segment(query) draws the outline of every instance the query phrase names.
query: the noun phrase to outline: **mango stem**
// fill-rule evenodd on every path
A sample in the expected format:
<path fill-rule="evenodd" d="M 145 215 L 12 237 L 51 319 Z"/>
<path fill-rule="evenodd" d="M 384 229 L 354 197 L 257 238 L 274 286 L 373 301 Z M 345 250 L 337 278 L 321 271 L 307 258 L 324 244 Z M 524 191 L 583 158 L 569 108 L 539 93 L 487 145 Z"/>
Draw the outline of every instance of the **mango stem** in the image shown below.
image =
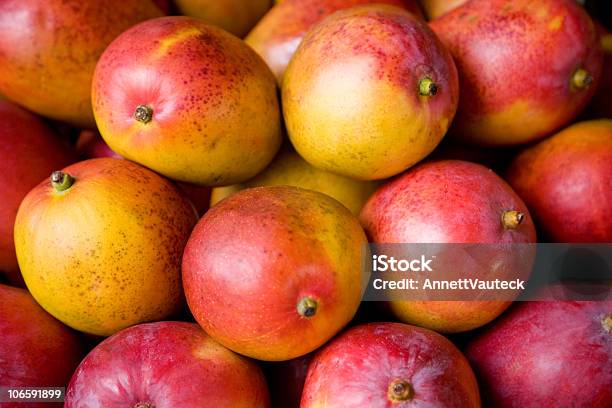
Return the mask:
<path fill-rule="evenodd" d="M 502 215 L 502 223 L 504 228 L 513 230 L 517 228 L 523 221 L 525 217 L 525 214 L 519 211 L 512 210 L 510 211 L 504 211 Z"/>
<path fill-rule="evenodd" d="M 612 331 L 612 314 L 603 317 L 602 320 L 602 325 L 606 331 L 606 332 L 611 333 Z"/>
<path fill-rule="evenodd" d="M 414 395 L 414 391 L 410 383 L 404 380 L 396 379 L 389 384 L 388 391 L 388 397 L 391 401 L 398 402 L 410 400 Z"/>
<path fill-rule="evenodd" d="M 133 115 L 136 120 L 145 124 L 150 122 L 152 120 L 153 116 L 153 109 L 148 105 L 138 105 Z"/>
<path fill-rule="evenodd" d="M 419 82 L 419 92 L 421 96 L 435 96 L 438 90 L 438 87 L 433 80 L 429 77 L 423 77 Z"/>
<path fill-rule="evenodd" d="M 593 82 L 593 78 L 588 71 L 582 68 L 578 68 L 572 75 L 572 84 L 575 88 L 580 90 L 588 88 Z"/>
<path fill-rule="evenodd" d="M 298 314 L 303 317 L 309 318 L 315 315 L 317 311 L 318 305 L 317 301 L 310 297 L 305 297 L 298 302 L 297 307 Z"/>
<path fill-rule="evenodd" d="M 56 192 L 62 192 L 67 190 L 74 184 L 75 180 L 73 177 L 66 173 L 59 171 L 54 171 L 51 176 L 51 184 L 53 188 L 54 188 Z"/>

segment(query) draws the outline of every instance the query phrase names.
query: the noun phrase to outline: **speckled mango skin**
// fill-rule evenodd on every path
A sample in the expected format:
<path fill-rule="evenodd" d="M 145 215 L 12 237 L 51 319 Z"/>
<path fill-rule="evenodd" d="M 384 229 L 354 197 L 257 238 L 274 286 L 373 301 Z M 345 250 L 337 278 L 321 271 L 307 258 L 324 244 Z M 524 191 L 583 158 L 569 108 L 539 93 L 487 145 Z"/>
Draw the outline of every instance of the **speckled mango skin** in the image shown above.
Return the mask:
<path fill-rule="evenodd" d="M 334 198 L 347 207 L 353 214 L 358 215 L 361 209 L 369 197 L 378 188 L 378 183 L 369 181 L 361 181 L 352 179 L 322 170 L 312 166 L 298 155 L 293 149 L 286 147 L 281 151 L 270 165 L 261 173 L 254 178 L 245 183 L 231 186 L 214 188 L 211 197 L 211 206 L 242 189 L 255 187 L 288 185 L 316 191 L 326 194 Z"/>
<path fill-rule="evenodd" d="M 546 0 L 535 2 L 527 0 L 473 0 L 431 22 L 430 25 L 453 54 L 459 73 L 461 86 L 460 105 L 450 133 L 463 141 L 486 146 L 510 146 L 528 143 L 546 136 L 573 120 L 584 108 L 597 88 L 602 72 L 602 51 L 592 20 L 575 0 Z M 578 89 L 571 84 L 571 78 L 579 67 L 589 72 L 594 82 L 587 89 Z"/>
<path fill-rule="evenodd" d="M 107 157 L 124 158 L 113 151 L 112 151 L 97 132 L 85 130 L 81 132 L 77 140 L 76 149 L 83 158 L 102 158 Z M 194 185 L 187 183 L 177 182 L 178 186 L 192 203 L 197 210 L 198 214 L 202 215 L 209 209 L 211 194 L 211 188 Z"/>
<path fill-rule="evenodd" d="M 280 113 L 274 77 L 260 57 L 240 40 L 220 29 L 187 17 L 165 17 L 143 23 L 122 34 L 106 50 L 97 66 L 94 78 L 92 96 L 96 120 L 101 134 L 110 147 L 122 156 L 139 163 L 175 180 L 201 185 L 225 185 L 241 182 L 252 177 L 265 168 L 273 158 L 281 144 Z M 134 114 L 138 105 L 148 105 L 153 111 L 151 122 L 144 123 L 135 119 Z"/>
<path fill-rule="evenodd" d="M 52 315 L 69 326 L 87 333 L 106 336 L 126 327 L 143 322 L 162 319 L 180 310 L 183 304 L 180 273 L 181 255 L 190 233 L 197 220 L 195 210 L 171 182 L 136 164 L 123 159 L 105 158 L 81 162 L 62 170 L 76 179 L 71 188 L 63 192 L 57 192 L 48 180 L 41 183 L 28 194 L 20 206 L 15 225 L 15 243 L 18 261 L 27 287 L 40 305 Z"/>
<path fill-rule="evenodd" d="M 367 5 L 340 11 L 328 17 L 310 31 L 298 49 L 285 74 L 282 90 L 284 115 L 290 139 L 298 152 L 313 166 L 345 176 L 363 180 L 383 179 L 398 174 L 422 159 L 434 149 L 446 132 L 457 108 L 458 96 L 457 73 L 451 56 L 425 24 L 408 12 L 397 7 L 385 5 Z M 423 97 L 419 92 L 419 81 L 428 76 L 437 84 L 437 95 Z"/>
<path fill-rule="evenodd" d="M 101 407 L 110 408 L 136 408 L 138 403 L 150 403 L 151 407 L 186 408 L 269 408 L 268 391 L 263 373 L 256 363 L 232 352 L 210 338 L 196 323 L 165 321 L 138 325 L 128 328 L 105 340 L 92 350 L 79 366 L 72 378 L 66 393 L 65 408 Z"/>
<path fill-rule="evenodd" d="M 268 12 L 248 35 L 245 40 L 266 62 L 277 78 L 278 82 L 282 84 L 282 77 L 292 57 L 309 29 L 326 17 L 336 11 L 360 5 L 375 3 L 383 3 L 403 7 L 418 16 L 422 16 L 420 9 L 416 0 L 286 0 Z"/>
<path fill-rule="evenodd" d="M 530 208 L 547 238 L 555 242 L 586 242 L 599 243 L 612 242 L 612 190 L 609 185 L 612 174 L 612 118 L 575 123 L 553 136 L 537 144 L 526 149 L 516 157 L 508 170 L 507 179 Z"/>
<path fill-rule="evenodd" d="M 81 127 L 95 127 L 91 103 L 91 83 L 94 70 L 99 57 L 115 37 L 128 28 L 144 20 L 161 16 L 162 11 L 149 0 L 98 0 L 94 1 L 72 0 L 2 0 L 0 4 L 0 92 L 10 99 L 36 113 Z"/>
<path fill-rule="evenodd" d="M 321 193 L 294 187 L 277 186 L 255 188 L 242 191 L 226 199 L 208 211 L 195 228 L 185 250 L 183 261 L 183 280 L 186 298 L 193 315 L 206 332 L 223 345 L 238 353 L 261 360 L 272 361 L 288 360 L 311 352 L 327 341 L 352 319 L 361 301 L 361 255 L 367 244 L 365 235 L 357 219 L 337 201 Z M 318 307 L 314 316 L 304 317 L 299 314 L 296 306 L 306 296 L 318 301 Z"/>
<path fill-rule="evenodd" d="M 239 37 L 244 37 L 249 31 L 261 18 L 272 5 L 271 0 L 173 0 L 177 8 L 181 14 L 193 17 L 212 25 L 218 26 Z"/>
<path fill-rule="evenodd" d="M 535 229 L 527 208 L 518 195 L 498 176 L 488 169 L 478 164 L 455 160 L 444 160 L 422 164 L 381 187 L 368 201 L 361 212 L 360 219 L 371 241 L 375 243 L 449 243 L 530 244 L 536 241 Z M 511 303 L 506 301 L 393 301 L 388 303 L 391 310 L 401 321 L 445 333 L 465 332 L 484 325 L 499 316 Z M 507 210 L 516 210 L 525 214 L 525 220 L 514 230 L 505 230 L 501 222 L 502 213 Z M 522 276 L 517 270 L 512 276 Z M 504 263 L 509 264 L 511 260 L 505 259 Z"/>

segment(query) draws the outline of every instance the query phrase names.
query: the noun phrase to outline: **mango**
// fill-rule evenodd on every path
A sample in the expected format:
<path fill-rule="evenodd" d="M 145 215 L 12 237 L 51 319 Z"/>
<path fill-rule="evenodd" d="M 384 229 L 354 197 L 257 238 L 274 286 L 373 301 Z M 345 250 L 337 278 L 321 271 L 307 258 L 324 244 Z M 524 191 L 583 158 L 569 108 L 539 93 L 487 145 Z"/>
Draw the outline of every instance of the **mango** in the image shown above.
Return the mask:
<path fill-rule="evenodd" d="M 285 74 L 282 88 L 283 110 L 290 140 L 300 155 L 312 165 L 327 171 L 362 180 L 373 180 L 387 178 L 402 172 L 428 155 L 443 138 L 454 116 L 458 101 L 458 82 L 456 69 L 451 56 L 427 25 L 410 13 L 398 7 L 377 4 L 356 7 L 337 12 L 325 19 L 311 30 L 300 45 Z"/>
<path fill-rule="evenodd" d="M 38 303 L 49 313 L 72 328 L 91 334 L 107 336 L 134 324 L 162 319 L 180 311 L 184 304 L 180 274 L 181 255 L 190 233 L 197 220 L 196 211 L 173 183 L 136 164 L 123 159 L 105 158 L 84 161 L 55 172 L 27 195 L 20 206 L 15 223 L 15 244 L 19 265 L 28 288 Z"/>
<path fill-rule="evenodd" d="M 7 98 L 41 115 L 82 127 L 95 127 L 91 102 L 91 83 L 96 64 L 105 49 L 121 32 L 142 21 L 161 16 L 163 12 L 150 0 L 9 0 L 0 2 L 0 92 Z"/>
<path fill-rule="evenodd" d="M 362 290 L 361 256 L 367 244 L 365 235 L 356 217 L 335 200 L 321 193 L 289 186 L 274 186 L 248 189 L 235 194 L 209 210 L 201 219 L 191 235 L 183 257 L 183 282 L 188 305 L 196 320 L 213 339 L 237 353 L 264 361 L 279 361 L 292 359 L 306 354 L 318 348 L 344 327 L 354 316 L 360 303 Z"/>
<path fill-rule="evenodd" d="M 452 53 L 459 72 L 461 87 L 460 104 L 451 134 L 464 142 L 487 146 L 511 146 L 529 143 L 547 136 L 575 119 L 592 97 L 602 76 L 603 54 L 593 22 L 583 8 L 574 0 L 544 0 L 536 2 L 525 0 L 472 0 L 433 21 L 429 24 Z"/>
<path fill-rule="evenodd" d="M 164 17 L 143 23 L 123 33 L 107 48 L 96 67 L 92 91 L 94 111 L 100 133 L 111 149 L 123 157 L 143 165 L 169 178 L 194 184 L 212 186 L 238 183 L 253 177 L 267 166 L 281 145 L 280 113 L 274 77 L 261 58 L 242 41 L 220 29 L 188 17 Z"/>

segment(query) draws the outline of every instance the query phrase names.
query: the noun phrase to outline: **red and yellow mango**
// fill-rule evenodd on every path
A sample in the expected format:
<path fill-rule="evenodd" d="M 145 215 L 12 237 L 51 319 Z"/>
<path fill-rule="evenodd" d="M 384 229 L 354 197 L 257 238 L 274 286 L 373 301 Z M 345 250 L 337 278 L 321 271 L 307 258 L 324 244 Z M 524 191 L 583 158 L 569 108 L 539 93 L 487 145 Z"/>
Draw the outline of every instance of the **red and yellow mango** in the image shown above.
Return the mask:
<path fill-rule="evenodd" d="M 115 40 L 104 53 L 96 69 L 92 92 L 93 105 L 97 124 L 103 138 L 115 152 L 172 179 L 200 185 L 225 185 L 241 182 L 252 177 L 265 168 L 273 158 L 281 144 L 280 113 L 274 77 L 260 57 L 240 40 L 220 29 L 188 17 L 165 17 L 143 23 L 127 31 Z"/>
<path fill-rule="evenodd" d="M 429 24 L 453 54 L 460 77 L 460 105 L 450 134 L 470 143 L 489 146 L 508 146 L 528 143 L 546 136 L 574 119 L 586 105 L 594 93 L 602 74 L 602 51 L 593 22 L 581 6 L 575 0 L 544 0 L 536 2 L 525 0 L 472 0 Z"/>
<path fill-rule="evenodd" d="M 296 52 L 285 74 L 282 87 L 283 109 L 289 137 L 299 154 L 312 165 L 331 172 L 362 180 L 384 179 L 398 174 L 427 156 L 439 143 L 449 127 L 455 113 L 458 101 L 458 82 L 456 69 L 451 56 L 428 26 L 412 14 L 398 7 L 377 4 L 357 7 L 340 11 L 328 17 L 310 31 Z"/>

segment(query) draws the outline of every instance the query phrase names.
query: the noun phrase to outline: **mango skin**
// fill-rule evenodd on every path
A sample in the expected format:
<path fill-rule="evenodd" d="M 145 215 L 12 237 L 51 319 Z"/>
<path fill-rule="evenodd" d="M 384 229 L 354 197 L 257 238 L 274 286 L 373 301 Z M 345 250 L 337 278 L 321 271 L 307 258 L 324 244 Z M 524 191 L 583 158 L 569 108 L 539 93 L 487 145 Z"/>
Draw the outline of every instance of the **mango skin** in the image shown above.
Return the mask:
<path fill-rule="evenodd" d="M 481 408 L 481 404 L 477 380 L 466 358 L 448 339 L 430 330 L 400 323 L 370 323 L 353 327 L 338 336 L 317 353 L 309 367 L 300 408 L 403 408 L 414 407 Z M 392 401 L 388 394 L 390 383 L 399 379 L 409 383 L 414 393 L 414 397 L 404 401 Z"/>
<path fill-rule="evenodd" d="M 369 200 L 361 212 L 360 219 L 372 243 L 451 243 L 530 244 L 536 241 L 535 229 L 527 208 L 518 195 L 498 176 L 488 169 L 478 164 L 455 160 L 445 160 L 421 164 L 381 187 Z M 445 333 L 452 333 L 468 331 L 484 325 L 499 316 L 511 303 L 506 301 L 393 301 L 388 303 L 392 312 L 403 322 Z M 503 211 L 516 210 L 525 214 L 525 220 L 514 230 L 505 230 L 501 222 Z"/>
<path fill-rule="evenodd" d="M 62 168 L 75 161 L 76 157 L 68 146 L 64 145 L 53 131 L 37 116 L 5 100 L 0 100 L 0 172 L 3 178 L 0 205 L 0 275 L 4 274 L 12 284 L 24 285 L 20 275 L 13 240 L 13 230 L 15 219 L 20 203 L 30 190 L 54 171 Z"/>
<path fill-rule="evenodd" d="M 271 0 L 174 0 L 176 7 L 181 14 L 196 18 L 212 25 L 218 26 L 239 37 L 244 37 L 269 9 L 272 5 Z"/>
<path fill-rule="evenodd" d="M 200 185 L 226 185 L 244 181 L 254 176 L 266 167 L 273 158 L 281 145 L 280 113 L 274 77 L 259 56 L 240 40 L 220 29 L 188 17 L 165 17 L 143 23 L 125 32 L 114 41 L 104 53 L 95 71 L 92 92 L 94 110 L 100 133 L 113 151 L 172 179 Z M 133 118 L 139 105 L 148 105 L 152 110 L 151 122 L 144 123 Z"/>
<path fill-rule="evenodd" d="M 357 215 L 369 197 L 378 188 L 378 183 L 366 181 L 355 180 L 318 169 L 310 165 L 292 149 L 284 148 L 264 171 L 246 183 L 213 189 L 211 200 L 211 205 L 215 205 L 219 201 L 233 194 L 246 188 L 287 185 L 317 191 L 328 195 L 346 206 L 353 214 Z"/>
<path fill-rule="evenodd" d="M 3 387 L 65 387 L 84 354 L 84 348 L 80 336 L 44 311 L 26 290 L 11 287 L 0 284 L 0 342 L 0 377 Z M 63 404 L 46 402 L 34 403 L 18 403 L 2 403 L 2 408 L 18 408 L 26 406 L 30 408 L 60 408 Z"/>
<path fill-rule="evenodd" d="M 423 9 L 428 19 L 431 20 L 435 19 L 452 10 L 464 4 L 468 0 L 420 0 Z"/>
<path fill-rule="evenodd" d="M 315 167 L 360 180 L 373 180 L 387 178 L 402 172 L 428 155 L 438 144 L 446 132 L 457 108 L 458 96 L 457 73 L 451 56 L 427 25 L 405 10 L 387 5 L 367 5 L 337 12 L 325 19 L 308 33 L 291 62 L 285 74 L 282 90 L 283 110 L 290 140 L 300 155 Z M 429 76 L 437 85 L 437 94 L 423 97 L 419 92 L 419 82 Z"/>
<path fill-rule="evenodd" d="M 463 141 L 484 146 L 508 146 L 524 144 L 545 137 L 574 119 L 584 108 L 594 93 L 602 75 L 602 51 L 593 22 L 581 6 L 575 0 L 546 0 L 535 2 L 527 0 L 473 0 L 431 22 L 430 26 L 452 53 L 459 71 L 461 100 L 450 134 Z M 577 68 L 584 68 L 591 76 L 594 82 L 585 89 L 579 89 L 572 85 L 572 77 Z"/>
<path fill-rule="evenodd" d="M 612 190 L 610 186 L 610 178 L 612 174 L 612 118 L 575 123 L 553 136 L 523 151 L 515 158 L 508 171 L 507 178 L 509 182 L 530 208 L 546 237 L 555 242 L 584 242 L 599 243 L 612 242 Z"/>
<path fill-rule="evenodd" d="M 245 40 L 266 62 L 276 77 L 279 83 L 282 83 L 282 77 L 291 59 L 308 30 L 327 16 L 339 10 L 345 9 L 360 5 L 375 3 L 389 4 L 405 8 L 419 17 L 423 16 L 416 0 L 286 0 L 280 5 L 273 7 L 261 20 L 248 35 Z"/>
<path fill-rule="evenodd" d="M 612 376 L 610 326 L 601 321 L 612 313 L 612 301 L 603 299 L 598 301 L 537 301 L 517 302 L 506 314 L 473 337 L 465 348 L 465 353 L 479 380 L 485 407 L 507 408 L 558 407 L 573 407 L 606 408 L 610 406 L 610 383 Z"/>
<path fill-rule="evenodd" d="M 91 103 L 91 82 L 96 63 L 104 50 L 121 32 L 142 21 L 163 15 L 161 10 L 149 0 L 99 0 L 93 1 L 71 0 L 5 0 L 0 3 L 0 92 L 6 97 L 36 113 L 81 127 L 95 127 Z"/>
<path fill-rule="evenodd" d="M 202 408 L 264 408 L 269 407 L 269 397 L 264 376 L 256 363 L 234 353 L 217 343 L 194 323 L 163 321 L 130 327 L 105 340 L 92 350 L 79 366 L 72 378 L 66 392 L 65 408 L 102 407 L 118 407 L 134 408 L 138 402 L 149 403 L 151 407 Z"/>
<path fill-rule="evenodd" d="M 357 219 L 337 201 L 321 193 L 288 186 L 254 188 L 242 191 L 228 198 L 209 210 L 202 218 L 194 230 L 185 250 L 183 261 L 183 283 L 188 305 L 198 323 L 218 342 L 238 353 L 264 361 L 283 361 L 302 356 L 316 349 L 332 337 L 353 318 L 361 299 L 361 255 L 367 244 L 365 235 Z M 299 315 L 296 305 L 308 296 L 318 303 L 316 313 L 310 317 Z"/>
<path fill-rule="evenodd" d="M 181 287 L 180 271 L 181 255 L 190 233 L 197 220 L 194 208 L 171 182 L 136 164 L 122 159 L 107 158 L 88 160 L 68 167 L 63 171 L 75 177 L 75 181 L 71 188 L 63 192 L 56 192 L 48 180 L 41 183 L 28 194 L 20 206 L 15 225 L 15 243 L 18 261 L 27 287 L 40 305 L 52 315 L 69 326 L 87 333 L 106 336 L 137 323 L 162 319 L 180 310 L 184 303 Z"/>
<path fill-rule="evenodd" d="M 80 156 L 85 159 L 109 157 L 124 158 L 113 151 L 112 151 L 97 132 L 86 130 L 80 133 L 75 147 Z M 182 190 L 192 203 L 196 209 L 199 215 L 203 215 L 208 209 L 210 205 L 211 195 L 212 188 L 203 187 L 186 183 L 176 182 L 177 186 Z"/>

